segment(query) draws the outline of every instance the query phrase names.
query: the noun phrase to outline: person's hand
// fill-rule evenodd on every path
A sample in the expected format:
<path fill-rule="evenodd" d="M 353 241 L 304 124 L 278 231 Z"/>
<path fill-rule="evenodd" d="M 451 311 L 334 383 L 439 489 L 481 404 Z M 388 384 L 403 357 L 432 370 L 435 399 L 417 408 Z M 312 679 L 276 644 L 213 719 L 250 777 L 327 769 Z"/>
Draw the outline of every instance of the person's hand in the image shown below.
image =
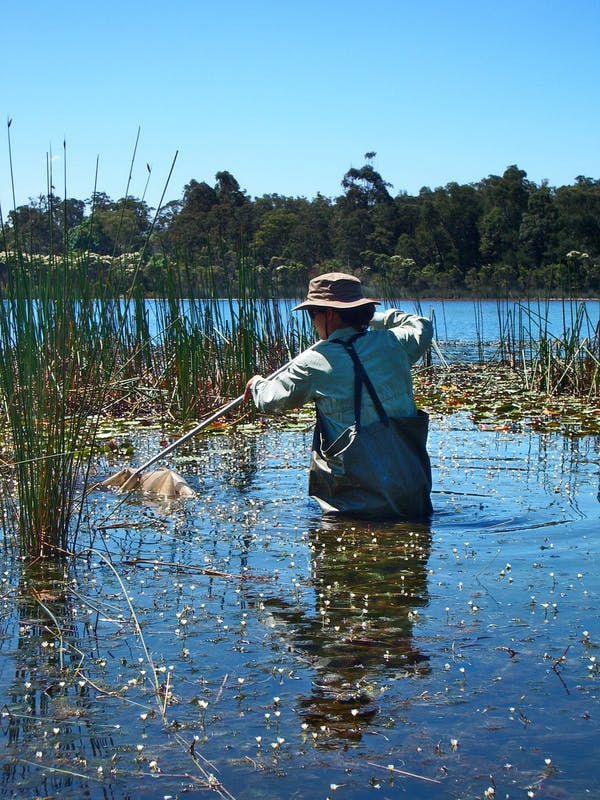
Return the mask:
<path fill-rule="evenodd" d="M 245 388 L 244 395 L 244 402 L 248 401 L 251 397 L 251 387 L 255 380 L 263 378 L 261 375 L 253 375 L 248 381 Z"/>

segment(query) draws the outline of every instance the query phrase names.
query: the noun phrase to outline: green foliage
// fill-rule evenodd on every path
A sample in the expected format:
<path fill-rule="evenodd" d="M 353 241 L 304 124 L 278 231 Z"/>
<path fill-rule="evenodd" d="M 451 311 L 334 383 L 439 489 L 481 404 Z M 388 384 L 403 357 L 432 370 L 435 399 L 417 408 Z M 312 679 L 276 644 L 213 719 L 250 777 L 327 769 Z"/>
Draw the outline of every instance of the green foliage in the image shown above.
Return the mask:
<path fill-rule="evenodd" d="M 241 392 L 248 376 L 258 371 L 269 373 L 292 357 L 305 343 L 306 332 L 298 327 L 299 319 L 282 319 L 277 300 L 261 300 L 261 296 L 276 296 L 277 287 L 269 271 L 263 275 L 238 254 L 234 273 L 223 274 L 208 261 L 200 269 L 154 257 L 143 265 L 140 253 L 117 257 L 97 256 L 79 251 L 63 255 L 31 256 L 4 251 L 5 273 L 0 289 L 0 393 L 7 434 L 0 471 L 0 514 L 4 530 L 16 531 L 21 553 L 26 559 L 51 558 L 58 560 L 73 552 L 79 529 L 90 467 L 95 457 L 97 429 L 104 416 L 137 415 L 185 420 L 200 416 Z M 151 325 L 144 281 L 152 274 L 161 276 L 163 293 L 153 304 L 154 318 Z"/>
<path fill-rule="evenodd" d="M 2 494 L 7 505 L 3 520 L 15 519 L 19 532 L 19 541 L 24 555 L 35 558 L 49 556 L 60 559 L 72 544 L 77 531 L 79 509 L 75 499 L 89 468 L 89 446 L 93 441 L 115 362 L 115 336 L 106 336 L 106 316 L 99 317 L 89 291 L 85 272 L 76 263 L 51 256 L 45 259 L 6 253 L 6 280 L 0 293 L 4 313 L 0 317 L 0 386 L 12 443 L 2 462 L 5 487 L 14 482 L 18 492 L 13 506 L 10 493 Z"/>
<path fill-rule="evenodd" d="M 474 184 L 463 185 L 453 182 L 433 190 L 423 187 L 417 196 L 390 194 L 391 185 L 369 163 L 374 153 L 366 153 L 366 165 L 348 170 L 341 181 L 342 193 L 332 200 L 319 194 L 313 199 L 268 194 L 251 200 L 228 171 L 217 172 L 214 184 L 192 180 L 184 187 L 182 198 L 163 205 L 148 241 L 150 210 L 144 202 L 128 196 L 115 202 L 102 192 L 94 192 L 88 202 L 41 197 L 10 212 L 5 232 L 8 249 L 34 254 L 56 252 L 66 247 L 100 255 L 118 255 L 142 250 L 155 257 L 152 263 L 144 259 L 142 279 L 145 291 L 161 293 L 165 277 L 160 258 L 186 264 L 198 285 L 206 281 L 206 268 L 210 268 L 212 285 L 223 291 L 235 280 L 240 252 L 263 286 L 274 285 L 291 296 L 297 290 L 299 275 L 334 269 L 352 270 L 384 285 L 401 280 L 403 293 L 418 295 L 469 295 L 494 296 L 504 292 L 561 295 L 570 290 L 587 295 L 600 293 L 600 181 L 578 175 L 573 185 L 554 188 L 544 182 L 538 187 L 514 164 L 501 175 L 491 175 Z M 399 279 L 395 256 L 412 261 Z M 588 261 L 569 262 L 567 252 L 587 253 Z"/>

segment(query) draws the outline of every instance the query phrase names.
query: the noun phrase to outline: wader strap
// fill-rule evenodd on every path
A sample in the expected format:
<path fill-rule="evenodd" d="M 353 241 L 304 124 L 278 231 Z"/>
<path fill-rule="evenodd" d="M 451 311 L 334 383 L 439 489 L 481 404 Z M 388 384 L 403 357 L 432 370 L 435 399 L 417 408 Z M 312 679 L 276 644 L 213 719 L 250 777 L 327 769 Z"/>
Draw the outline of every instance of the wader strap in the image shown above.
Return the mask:
<path fill-rule="evenodd" d="M 355 422 L 357 430 L 360 430 L 361 418 L 361 406 L 362 388 L 363 382 L 366 387 L 379 417 L 382 423 L 389 427 L 389 418 L 364 367 L 357 354 L 354 347 L 354 341 L 366 332 L 359 332 L 347 340 L 335 339 L 331 341 L 342 345 L 352 358 L 354 366 L 354 392 Z"/>

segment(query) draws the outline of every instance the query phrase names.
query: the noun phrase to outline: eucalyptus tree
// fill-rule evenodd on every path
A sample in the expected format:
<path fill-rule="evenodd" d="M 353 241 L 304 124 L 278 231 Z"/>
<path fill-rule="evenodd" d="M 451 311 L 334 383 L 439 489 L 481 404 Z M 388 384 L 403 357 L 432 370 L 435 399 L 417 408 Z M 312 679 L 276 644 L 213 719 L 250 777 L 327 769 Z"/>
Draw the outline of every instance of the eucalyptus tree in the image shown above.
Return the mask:
<path fill-rule="evenodd" d="M 53 245 L 60 244 L 61 232 L 61 222 L 58 213 L 60 198 L 54 196 L 40 195 L 36 198 L 31 198 L 28 204 L 19 206 L 8 212 L 8 224 L 10 228 L 10 245 L 16 249 L 35 254 L 41 254 L 48 253 Z"/>
<path fill-rule="evenodd" d="M 257 262 L 267 265 L 273 258 L 280 264 L 286 262 L 296 262 L 308 268 L 330 261 L 334 254 L 331 242 L 331 230 L 332 206 L 331 201 L 319 194 L 311 201 L 303 197 L 283 197 L 279 195 L 265 195 L 254 201 L 254 220 L 255 230 L 252 242 L 252 252 Z"/>
<path fill-rule="evenodd" d="M 394 234 L 389 232 L 395 223 L 395 209 L 394 202 L 388 191 L 390 186 L 369 163 L 360 168 L 352 168 L 345 173 L 342 182 L 344 194 L 336 199 L 333 218 L 333 239 L 336 255 L 347 263 L 351 268 L 361 266 L 364 252 L 385 252 L 391 256 L 395 242 Z"/>
<path fill-rule="evenodd" d="M 302 198 L 298 206 L 296 224 L 291 233 L 290 252 L 294 260 L 302 263 L 308 268 L 312 268 L 318 265 L 324 265 L 334 257 L 334 252 L 331 235 L 331 230 L 333 214 L 333 202 L 318 192 L 311 201 Z"/>
<path fill-rule="evenodd" d="M 434 192 L 424 187 L 420 192 L 420 219 L 415 232 L 415 240 L 418 256 L 418 263 L 420 267 L 427 275 L 427 281 L 433 289 L 440 290 L 448 288 L 448 275 L 457 275 L 458 254 L 440 211 L 440 202 L 443 192 Z"/>
<path fill-rule="evenodd" d="M 215 189 L 204 182 L 199 182 L 193 179 L 184 187 L 182 199 L 174 204 L 170 205 L 164 223 L 161 227 L 158 239 L 166 247 L 168 255 L 176 255 L 190 263 L 209 246 L 212 235 L 211 213 L 218 201 Z"/>
<path fill-rule="evenodd" d="M 578 176 L 574 185 L 557 188 L 555 201 L 558 214 L 559 238 L 559 252 L 562 257 L 568 252 L 572 250 L 587 252 L 594 257 L 600 256 L 600 180 L 596 180 L 582 176 Z"/>
<path fill-rule="evenodd" d="M 252 207 L 250 199 L 240 187 L 238 182 L 229 171 L 221 171 L 216 174 L 215 192 L 217 201 L 210 210 L 209 215 L 212 231 L 220 243 L 230 248 L 239 250 L 241 243 L 245 244 L 252 234 Z"/>
<path fill-rule="evenodd" d="M 480 264 L 480 235 L 478 226 L 482 208 L 481 200 L 474 186 L 470 185 L 461 185 L 455 182 L 451 182 L 442 190 L 435 190 L 433 199 L 445 230 L 450 238 L 456 260 L 455 265 L 463 278 L 471 268 L 478 268 Z"/>
<path fill-rule="evenodd" d="M 540 187 L 531 192 L 529 196 L 527 209 L 522 215 L 519 233 L 519 245 L 518 254 L 522 272 L 533 273 L 533 278 L 543 268 L 549 264 L 556 262 L 558 238 L 558 211 L 555 201 L 555 192 L 544 182 Z"/>
<path fill-rule="evenodd" d="M 99 253 L 113 256 L 140 250 L 144 243 L 150 227 L 149 216 L 149 207 L 144 201 L 131 197 L 125 197 L 113 202 L 104 203 L 99 207 L 94 207 L 91 216 L 91 228 L 97 238 Z"/>
<path fill-rule="evenodd" d="M 260 222 L 255 230 L 251 245 L 254 258 L 260 263 L 266 265 L 274 258 L 281 258 L 285 259 L 291 257 L 290 248 L 292 233 L 297 224 L 297 214 L 289 208 L 279 207 L 270 210 L 263 214 Z"/>
<path fill-rule="evenodd" d="M 478 184 L 483 204 L 483 213 L 480 223 L 481 245 L 481 259 L 490 263 L 499 263 L 503 262 L 516 266 L 518 259 L 519 234 L 522 218 L 528 207 L 529 196 L 535 187 L 526 177 L 526 173 L 514 164 L 505 170 L 502 177 L 491 176 Z"/>

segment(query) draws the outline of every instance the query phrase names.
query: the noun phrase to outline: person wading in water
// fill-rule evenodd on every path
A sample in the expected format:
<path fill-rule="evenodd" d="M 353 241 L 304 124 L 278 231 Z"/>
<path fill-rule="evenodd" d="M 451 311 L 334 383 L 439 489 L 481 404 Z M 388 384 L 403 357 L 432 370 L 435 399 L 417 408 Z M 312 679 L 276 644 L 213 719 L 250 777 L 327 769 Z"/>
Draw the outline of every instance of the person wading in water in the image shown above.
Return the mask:
<path fill-rule="evenodd" d="M 394 309 L 376 312 L 378 302 L 363 295 L 361 282 L 353 275 L 335 272 L 314 277 L 310 282 L 306 299 L 292 310 L 307 310 L 321 340 L 296 357 L 283 372 L 268 380 L 259 375 L 253 376 L 246 384 L 245 399 L 251 398 L 259 411 L 269 413 L 280 412 L 314 402 L 317 419 L 314 435 L 309 475 L 309 495 L 318 502 L 324 514 L 372 518 L 424 519 L 431 514 L 431 469 L 427 451 L 428 415 L 416 408 L 410 369 L 431 345 L 433 330 L 431 320 Z"/>

